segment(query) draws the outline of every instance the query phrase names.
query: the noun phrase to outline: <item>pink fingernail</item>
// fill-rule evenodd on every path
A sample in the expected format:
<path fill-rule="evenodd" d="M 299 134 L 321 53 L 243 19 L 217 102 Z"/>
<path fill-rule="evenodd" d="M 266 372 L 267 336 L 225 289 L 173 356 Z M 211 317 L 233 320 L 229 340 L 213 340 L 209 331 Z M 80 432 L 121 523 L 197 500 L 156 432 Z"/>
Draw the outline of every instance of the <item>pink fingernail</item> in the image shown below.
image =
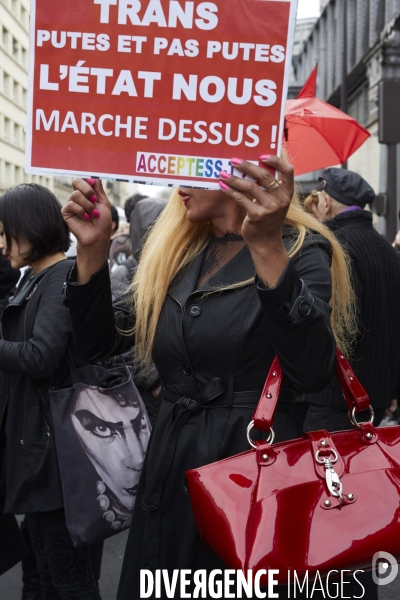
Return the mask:
<path fill-rule="evenodd" d="M 98 210 L 96 209 L 95 208 L 92 212 L 92 217 L 97 218 L 101 215 L 100 214 Z"/>
<path fill-rule="evenodd" d="M 269 154 L 265 154 L 267 155 L 262 155 L 259 157 L 261 161 L 265 160 L 267 161 L 271 159 L 271 155 Z"/>
<path fill-rule="evenodd" d="M 232 176 L 231 175 L 224 171 L 221 171 L 220 174 L 220 178 L 227 179 L 228 179 Z"/>
<path fill-rule="evenodd" d="M 229 189 L 229 186 L 223 182 L 221 180 L 219 183 L 220 188 L 225 191 Z"/>
<path fill-rule="evenodd" d="M 244 162 L 243 159 L 239 158 L 231 158 L 230 160 L 231 164 L 235 165 L 239 165 L 243 163 Z"/>
<path fill-rule="evenodd" d="M 84 215 L 85 220 L 90 221 L 90 217 L 88 213 L 85 212 Z"/>
<path fill-rule="evenodd" d="M 86 180 L 89 185 L 93 185 L 95 183 L 95 179 L 91 178 L 86 178 Z"/>
<path fill-rule="evenodd" d="M 96 203 L 97 201 L 97 197 L 96 195 L 92 195 L 90 199 L 93 203 Z"/>

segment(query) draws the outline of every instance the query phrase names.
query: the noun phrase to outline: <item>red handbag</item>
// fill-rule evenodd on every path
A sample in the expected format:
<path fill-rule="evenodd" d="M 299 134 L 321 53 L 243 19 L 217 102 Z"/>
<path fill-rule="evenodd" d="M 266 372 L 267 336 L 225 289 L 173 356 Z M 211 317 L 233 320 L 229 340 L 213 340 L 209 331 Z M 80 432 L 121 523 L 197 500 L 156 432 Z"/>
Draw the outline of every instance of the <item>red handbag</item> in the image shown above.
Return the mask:
<path fill-rule="evenodd" d="M 253 449 L 227 459 L 187 472 L 187 482 L 194 514 L 200 535 L 221 558 L 228 567 L 242 572 L 275 569 L 279 570 L 279 584 L 286 584 L 290 573 L 326 576 L 332 570 L 371 569 L 373 555 L 380 551 L 391 553 L 400 563 L 400 426 L 377 429 L 373 426 L 373 411 L 367 394 L 339 349 L 336 358 L 337 376 L 355 429 L 331 434 L 324 430 L 308 433 L 302 438 L 272 445 L 273 435 L 272 427 L 282 380 L 282 372 L 276 357 L 269 373 L 260 400 L 248 429 L 248 439 Z M 252 427 L 269 433 L 268 441 L 252 441 L 249 434 Z M 367 409 L 371 410 L 371 421 L 357 424 L 356 413 Z M 261 577 L 261 585 L 267 585 L 267 575 Z"/>

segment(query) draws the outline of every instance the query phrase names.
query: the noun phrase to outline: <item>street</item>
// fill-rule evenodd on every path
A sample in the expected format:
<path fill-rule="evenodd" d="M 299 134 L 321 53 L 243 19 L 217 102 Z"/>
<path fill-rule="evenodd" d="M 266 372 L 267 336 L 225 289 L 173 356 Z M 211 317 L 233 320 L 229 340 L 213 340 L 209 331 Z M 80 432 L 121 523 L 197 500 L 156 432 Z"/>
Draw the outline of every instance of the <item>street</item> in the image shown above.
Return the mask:
<path fill-rule="evenodd" d="M 115 600 L 126 542 L 128 535 L 127 531 L 105 541 L 100 584 L 100 589 L 102 600 Z M 21 567 L 20 564 L 0 577 L 0 600 L 20 600 L 21 596 Z"/>

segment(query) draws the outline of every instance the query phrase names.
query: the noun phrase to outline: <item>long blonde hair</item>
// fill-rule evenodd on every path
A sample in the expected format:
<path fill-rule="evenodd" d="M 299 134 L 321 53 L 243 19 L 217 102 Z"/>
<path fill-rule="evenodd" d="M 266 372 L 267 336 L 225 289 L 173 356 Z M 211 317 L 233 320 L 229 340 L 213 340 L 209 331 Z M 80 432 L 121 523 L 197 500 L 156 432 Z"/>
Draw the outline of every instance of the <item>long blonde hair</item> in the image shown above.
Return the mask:
<path fill-rule="evenodd" d="M 207 223 L 192 223 L 187 220 L 187 210 L 176 190 L 149 234 L 143 248 L 138 268 L 131 286 L 133 304 L 136 315 L 135 337 L 138 356 L 147 364 L 150 360 L 160 313 L 171 283 L 177 274 L 189 264 L 202 250 L 208 244 L 211 234 L 211 225 Z M 316 231 L 331 242 L 332 249 L 332 264 L 331 268 L 332 286 L 332 297 L 330 303 L 332 308 L 331 323 L 337 344 L 348 356 L 351 351 L 352 342 L 357 330 L 355 312 L 355 299 L 349 276 L 348 257 L 331 231 L 304 210 L 296 193 L 292 200 L 285 223 L 298 231 L 298 236 L 288 255 L 292 258 L 300 251 L 308 231 Z M 223 289 L 235 289 L 249 284 L 255 280 L 251 279 Z"/>

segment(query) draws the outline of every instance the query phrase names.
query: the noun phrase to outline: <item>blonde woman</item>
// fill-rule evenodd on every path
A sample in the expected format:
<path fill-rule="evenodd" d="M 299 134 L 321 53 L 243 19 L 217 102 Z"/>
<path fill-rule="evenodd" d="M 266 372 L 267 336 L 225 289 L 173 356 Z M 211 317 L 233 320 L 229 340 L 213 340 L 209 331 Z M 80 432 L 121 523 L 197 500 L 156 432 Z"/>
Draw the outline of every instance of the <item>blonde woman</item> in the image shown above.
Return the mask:
<path fill-rule="evenodd" d="M 152 435 L 139 486 L 118 596 L 119 600 L 140 598 L 140 569 L 224 569 L 222 561 L 203 546 L 198 536 L 185 483 L 185 471 L 249 449 L 246 431 L 274 356 L 278 354 L 286 378 L 274 427 L 277 442 L 302 435 L 292 413 L 295 393 L 322 389 L 334 374 L 335 338 L 345 348 L 344 328 L 351 332 L 353 321 L 352 298 L 345 258 L 334 237 L 310 215 L 306 215 L 294 195 L 293 169 L 279 157 L 261 156 L 262 163 L 281 172 L 277 183 L 269 171 L 234 157 L 232 164 L 261 183 L 265 191 L 254 182 L 220 172 L 220 192 L 185 188 L 175 193 L 147 239 L 130 294 L 112 306 L 108 270 L 105 263 L 111 224 L 109 203 L 98 180 L 74 180 L 75 191 L 62 213 L 78 241 L 77 264 L 71 272 L 67 289 L 76 343 L 83 357 L 95 361 L 127 351 L 135 343 L 144 360 L 153 358 L 162 379 L 164 397 Z M 89 200 L 94 194 L 98 197 L 95 205 Z"/>

